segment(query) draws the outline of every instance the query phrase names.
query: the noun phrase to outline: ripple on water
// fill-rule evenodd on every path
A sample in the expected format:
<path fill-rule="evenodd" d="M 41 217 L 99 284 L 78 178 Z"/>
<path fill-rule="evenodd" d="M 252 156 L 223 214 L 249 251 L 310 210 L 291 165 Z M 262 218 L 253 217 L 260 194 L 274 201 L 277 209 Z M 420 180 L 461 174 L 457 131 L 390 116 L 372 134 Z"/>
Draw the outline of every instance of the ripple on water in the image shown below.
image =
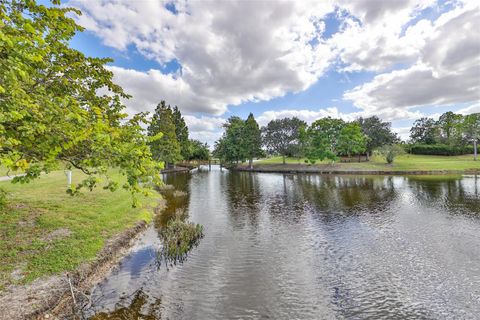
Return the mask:
<path fill-rule="evenodd" d="M 93 291 L 94 305 L 85 315 L 108 320 L 107 312 L 166 319 L 390 319 L 475 319 L 480 313 L 480 216 L 479 182 L 475 178 L 423 180 L 419 177 L 357 177 L 234 173 L 211 171 L 167 182 L 190 193 L 185 203 L 192 220 L 205 226 L 205 236 L 183 264 L 167 268 L 156 263 L 155 251 L 160 245 L 154 229 L 150 229 L 140 243 L 113 274 Z"/>

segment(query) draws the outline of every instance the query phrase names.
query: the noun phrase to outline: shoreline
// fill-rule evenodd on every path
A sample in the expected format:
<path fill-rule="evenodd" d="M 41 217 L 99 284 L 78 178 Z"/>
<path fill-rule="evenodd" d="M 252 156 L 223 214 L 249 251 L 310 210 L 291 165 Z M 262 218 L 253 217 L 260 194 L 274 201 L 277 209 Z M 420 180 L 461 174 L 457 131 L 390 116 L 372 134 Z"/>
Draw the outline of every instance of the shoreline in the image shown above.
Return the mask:
<path fill-rule="evenodd" d="M 252 170 L 246 166 L 239 166 L 231 168 L 230 170 L 244 172 L 272 173 L 293 174 L 310 174 L 333 175 L 437 175 L 460 174 L 480 174 L 480 169 L 450 170 L 398 170 L 392 169 L 378 170 L 356 169 L 344 169 L 328 165 L 318 166 L 312 166 L 300 164 L 261 164 L 253 166 Z"/>
<path fill-rule="evenodd" d="M 5 306 L 5 311 L 0 315 L 0 319 L 33 319 L 62 318 L 72 316 L 77 311 L 73 302 L 72 291 L 74 289 L 77 303 L 88 301 L 88 295 L 91 288 L 105 279 L 108 275 L 128 253 L 137 240 L 147 229 L 150 224 L 142 219 L 132 227 L 127 228 L 112 238 L 106 241 L 103 247 L 97 254 L 93 261 L 85 262 L 72 271 L 34 280 L 33 282 L 25 285 L 13 285 L 0 292 L 0 305 Z M 154 210 L 154 215 L 163 210 L 164 201 L 160 200 L 159 204 Z M 72 286 L 70 287 L 69 278 Z"/>
<path fill-rule="evenodd" d="M 188 172 L 196 168 L 195 166 L 190 167 L 180 166 L 176 166 L 178 167 L 167 169 L 162 169 L 161 172 L 162 174 L 169 173 L 186 172 Z"/>

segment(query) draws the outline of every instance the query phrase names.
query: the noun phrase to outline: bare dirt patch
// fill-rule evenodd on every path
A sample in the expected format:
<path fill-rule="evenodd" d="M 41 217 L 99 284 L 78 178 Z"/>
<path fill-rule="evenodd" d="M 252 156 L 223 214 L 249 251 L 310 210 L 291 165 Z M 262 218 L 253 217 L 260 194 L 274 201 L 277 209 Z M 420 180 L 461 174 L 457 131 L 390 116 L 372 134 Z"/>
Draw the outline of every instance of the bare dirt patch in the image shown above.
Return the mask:
<path fill-rule="evenodd" d="M 53 231 L 43 237 L 42 236 L 42 240 L 46 242 L 50 242 L 61 239 L 69 237 L 72 233 L 68 228 L 61 228 Z"/>

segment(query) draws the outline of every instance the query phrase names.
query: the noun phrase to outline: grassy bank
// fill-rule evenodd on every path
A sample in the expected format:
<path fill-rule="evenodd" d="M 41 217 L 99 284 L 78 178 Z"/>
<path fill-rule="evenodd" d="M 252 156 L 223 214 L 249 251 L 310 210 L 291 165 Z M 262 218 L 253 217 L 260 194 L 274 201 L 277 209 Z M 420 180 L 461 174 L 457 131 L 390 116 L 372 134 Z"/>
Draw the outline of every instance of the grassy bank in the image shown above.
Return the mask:
<path fill-rule="evenodd" d="M 411 155 L 407 154 L 396 157 L 394 163 L 390 165 L 386 163 L 383 158 L 376 156 L 372 157 L 369 162 L 339 162 L 332 165 L 327 162 L 320 162 L 313 165 L 309 165 L 305 164 L 304 159 L 290 158 L 286 159 L 287 164 L 283 166 L 281 157 L 274 157 L 257 161 L 254 163 L 254 167 L 259 170 L 273 170 L 286 171 L 298 169 L 301 170 L 328 170 L 351 171 L 410 171 L 451 171 L 480 170 L 480 161 L 473 161 L 473 155 L 453 156 L 441 156 Z M 355 161 L 354 157 L 351 161 Z"/>
<path fill-rule="evenodd" d="M 99 187 L 92 192 L 86 191 L 81 195 L 73 197 L 66 193 L 66 178 L 63 171 L 55 171 L 29 184 L 12 184 L 8 181 L 0 182 L 0 187 L 8 192 L 8 206 L 0 211 L 0 276 L 0 290 L 10 284 L 25 284 L 39 277 L 75 269 L 83 261 L 91 261 L 104 245 L 105 241 L 141 220 L 150 221 L 157 199 L 143 199 L 143 208 L 132 208 L 131 196 L 127 191 L 120 189 L 112 193 Z M 73 171 L 73 183 L 78 182 L 82 177 L 81 172 Z"/>

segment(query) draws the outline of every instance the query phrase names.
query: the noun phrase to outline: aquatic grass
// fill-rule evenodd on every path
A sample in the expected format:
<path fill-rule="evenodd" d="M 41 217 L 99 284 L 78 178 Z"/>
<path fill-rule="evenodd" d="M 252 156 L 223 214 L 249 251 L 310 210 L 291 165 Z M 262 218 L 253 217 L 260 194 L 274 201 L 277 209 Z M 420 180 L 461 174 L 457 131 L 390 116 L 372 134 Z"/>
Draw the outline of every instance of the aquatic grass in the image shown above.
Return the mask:
<path fill-rule="evenodd" d="M 183 191 L 175 190 L 173 193 L 173 197 L 183 197 L 187 196 L 187 193 Z"/>
<path fill-rule="evenodd" d="M 158 256 L 157 263 L 160 267 L 163 261 L 168 267 L 168 264 L 175 264 L 178 262 L 182 263 L 186 258 L 189 251 L 198 244 L 203 235 L 203 226 L 188 221 L 187 200 L 188 193 L 184 191 L 174 189 L 173 185 L 164 184 L 159 189 L 160 193 L 166 201 L 166 205 L 158 221 L 160 221 L 159 228 L 159 235 L 162 241 L 163 245 L 162 249 L 157 254 Z"/>
<path fill-rule="evenodd" d="M 157 185 L 157 189 L 159 192 L 172 191 L 174 190 L 174 186 L 169 184 L 162 184 L 158 186 Z"/>
<path fill-rule="evenodd" d="M 161 229 L 160 234 L 161 238 L 163 241 L 163 247 L 160 253 L 161 257 L 166 263 L 168 262 L 176 264 L 178 262 L 183 262 L 185 259 L 189 251 L 195 246 L 197 246 L 200 240 L 204 236 L 203 231 L 203 226 L 192 222 L 185 221 L 179 217 L 175 217 L 169 221 L 165 227 Z"/>

